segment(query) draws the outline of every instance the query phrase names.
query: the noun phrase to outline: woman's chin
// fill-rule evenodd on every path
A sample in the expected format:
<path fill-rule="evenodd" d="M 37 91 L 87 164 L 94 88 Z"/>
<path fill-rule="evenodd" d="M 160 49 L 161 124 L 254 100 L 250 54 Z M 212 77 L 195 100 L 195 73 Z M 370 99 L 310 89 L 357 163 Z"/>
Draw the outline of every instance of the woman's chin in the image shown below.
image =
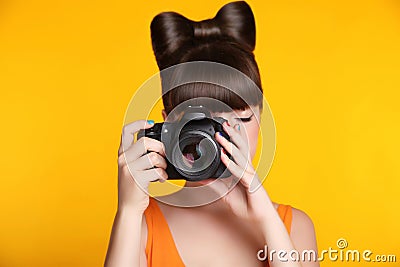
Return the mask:
<path fill-rule="evenodd" d="M 186 181 L 186 186 L 194 187 L 207 185 L 208 184 L 216 180 L 218 178 L 210 178 L 206 179 L 198 181 Z"/>
<path fill-rule="evenodd" d="M 218 178 L 209 178 L 207 179 L 203 179 L 205 180 L 198 181 L 201 185 L 205 185 L 210 183 L 216 180 Z"/>

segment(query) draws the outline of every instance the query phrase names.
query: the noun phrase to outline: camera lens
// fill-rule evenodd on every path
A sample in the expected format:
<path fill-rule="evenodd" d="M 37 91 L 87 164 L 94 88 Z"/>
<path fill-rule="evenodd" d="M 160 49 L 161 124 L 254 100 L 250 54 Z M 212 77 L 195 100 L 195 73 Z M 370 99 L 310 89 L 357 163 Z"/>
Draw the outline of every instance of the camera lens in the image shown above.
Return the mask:
<path fill-rule="evenodd" d="M 203 139 L 199 142 L 195 142 L 187 145 L 182 149 L 182 156 L 183 161 L 187 167 L 192 168 L 195 161 L 199 159 L 203 153 L 202 150 L 206 146 L 205 141 L 207 139 Z"/>
<path fill-rule="evenodd" d="M 210 178 L 215 172 L 218 167 L 219 161 L 219 147 L 214 139 L 207 133 L 200 131 L 189 131 L 182 134 L 179 140 L 179 143 L 174 150 L 173 157 L 173 163 L 179 173 L 184 176 L 190 179 L 195 180 L 206 178 Z"/>

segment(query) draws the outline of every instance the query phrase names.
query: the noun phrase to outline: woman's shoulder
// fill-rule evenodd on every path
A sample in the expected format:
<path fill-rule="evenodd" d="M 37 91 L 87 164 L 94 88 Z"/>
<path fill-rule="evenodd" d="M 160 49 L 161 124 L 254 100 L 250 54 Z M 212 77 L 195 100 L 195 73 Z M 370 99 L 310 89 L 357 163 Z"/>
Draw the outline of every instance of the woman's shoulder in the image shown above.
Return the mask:
<path fill-rule="evenodd" d="M 298 251 L 313 250 L 317 253 L 318 252 L 314 224 L 310 216 L 303 210 L 294 207 L 290 205 L 284 205 L 291 208 L 291 220 L 290 233 L 290 237 L 293 243 Z M 274 205 L 278 206 L 283 204 L 274 203 Z"/>
<path fill-rule="evenodd" d="M 291 235 L 296 235 L 304 231 L 309 232 L 314 232 L 314 225 L 312 220 L 310 216 L 304 211 L 300 209 L 296 208 L 289 204 L 284 204 L 280 203 L 272 202 L 276 210 L 280 210 L 278 209 L 281 208 L 290 209 L 291 217 Z"/>
<path fill-rule="evenodd" d="M 293 207 L 291 207 L 292 211 L 292 231 L 293 233 L 297 233 L 299 231 L 311 230 L 314 231 L 314 227 L 313 222 L 310 216 L 303 210 Z"/>

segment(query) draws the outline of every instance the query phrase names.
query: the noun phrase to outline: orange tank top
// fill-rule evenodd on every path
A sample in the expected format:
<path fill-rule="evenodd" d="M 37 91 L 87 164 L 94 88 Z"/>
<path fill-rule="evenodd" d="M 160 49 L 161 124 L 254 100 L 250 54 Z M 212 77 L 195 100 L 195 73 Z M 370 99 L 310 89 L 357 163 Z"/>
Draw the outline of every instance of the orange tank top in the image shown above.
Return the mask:
<path fill-rule="evenodd" d="M 169 266 L 178 267 L 185 266 L 179 254 L 174 242 L 173 238 L 166 220 L 163 215 L 155 199 L 150 196 L 150 202 L 148 207 L 145 211 L 145 217 L 148 231 L 147 240 L 145 251 L 147 260 L 147 265 L 151 267 L 162 267 Z M 279 204 L 277 211 L 289 234 L 290 233 L 292 217 L 292 208 L 288 205 Z"/>

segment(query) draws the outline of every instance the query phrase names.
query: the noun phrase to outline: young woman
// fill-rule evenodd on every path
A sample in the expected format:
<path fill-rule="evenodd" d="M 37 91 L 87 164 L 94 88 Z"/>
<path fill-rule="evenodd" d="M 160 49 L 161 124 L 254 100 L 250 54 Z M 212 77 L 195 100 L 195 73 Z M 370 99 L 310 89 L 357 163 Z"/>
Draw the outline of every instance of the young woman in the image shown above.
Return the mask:
<path fill-rule="evenodd" d="M 231 173 L 233 177 L 222 179 L 209 179 L 198 182 L 185 182 L 187 187 L 209 184 L 211 189 L 217 191 L 234 179 L 240 177 L 239 181 L 228 193 L 217 200 L 205 205 L 188 208 L 169 205 L 150 197 L 143 189 L 152 181 L 164 181 L 169 178 L 166 172 L 165 148 L 162 142 L 150 138 L 144 137 L 134 143 L 134 134 L 141 129 L 151 128 L 155 123 L 148 121 L 136 121 L 125 126 L 122 133 L 118 164 L 118 209 L 115 219 L 105 262 L 105 266 L 266 266 L 297 266 L 310 267 L 319 266 L 318 262 L 308 259 L 311 250 L 317 253 L 316 240 L 312 220 L 303 212 L 289 206 L 272 202 L 262 185 L 253 192 L 249 189 L 251 181 L 260 181 L 251 163 L 256 151 L 259 129 L 260 114 L 262 110 L 262 99 L 254 98 L 253 103 L 246 103 L 236 95 L 216 86 L 203 84 L 176 88 L 163 94 L 164 118 L 178 105 L 184 101 L 198 97 L 207 97 L 214 98 L 230 106 L 235 112 L 213 110 L 213 115 L 223 117 L 228 121 L 223 124 L 223 130 L 230 136 L 230 141 L 217 133 L 215 138 L 223 148 L 221 152 L 221 160 Z M 255 24 L 251 8 L 244 2 L 234 2 L 223 6 L 213 19 L 198 22 L 192 21 L 175 12 L 165 12 L 158 15 L 152 21 L 151 28 L 153 48 L 160 71 L 183 62 L 204 61 L 221 63 L 236 69 L 248 76 L 261 89 L 261 82 L 257 64 L 253 52 L 255 44 Z M 193 195 L 178 193 L 167 197 L 189 202 Z M 272 251 L 277 252 L 266 260 L 261 260 L 267 252 L 269 257 Z M 302 257 L 303 251 L 308 251 L 307 257 Z M 232 155 L 231 160 L 225 153 Z"/>

